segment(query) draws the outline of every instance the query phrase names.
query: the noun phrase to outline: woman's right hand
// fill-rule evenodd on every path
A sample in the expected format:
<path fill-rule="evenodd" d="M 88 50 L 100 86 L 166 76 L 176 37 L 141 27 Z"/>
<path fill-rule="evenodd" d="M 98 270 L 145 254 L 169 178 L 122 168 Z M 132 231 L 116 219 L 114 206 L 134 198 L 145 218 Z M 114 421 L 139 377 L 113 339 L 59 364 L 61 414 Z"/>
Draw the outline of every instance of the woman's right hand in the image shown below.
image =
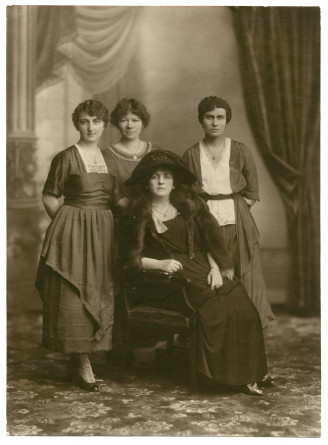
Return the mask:
<path fill-rule="evenodd" d="M 232 269 L 229 269 L 221 271 L 222 278 L 223 277 L 225 277 L 232 281 L 234 277 L 234 270 Z"/>
<path fill-rule="evenodd" d="M 183 269 L 183 268 L 182 264 L 178 261 L 173 259 L 168 259 L 164 260 L 159 260 L 160 266 L 160 270 L 170 273 L 174 273 L 178 271 Z"/>

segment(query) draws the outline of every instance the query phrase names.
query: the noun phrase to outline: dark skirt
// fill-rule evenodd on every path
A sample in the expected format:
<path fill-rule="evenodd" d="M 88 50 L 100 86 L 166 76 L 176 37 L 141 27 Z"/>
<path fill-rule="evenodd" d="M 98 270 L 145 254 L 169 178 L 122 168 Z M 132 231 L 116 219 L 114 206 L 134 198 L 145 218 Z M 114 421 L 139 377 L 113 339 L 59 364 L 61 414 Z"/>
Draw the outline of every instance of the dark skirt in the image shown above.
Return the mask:
<path fill-rule="evenodd" d="M 246 246 L 242 243 L 238 244 L 237 237 L 236 224 L 230 225 L 221 226 L 227 246 L 229 254 L 233 257 L 235 266 L 235 272 L 239 277 L 241 282 L 247 291 L 248 295 L 251 299 L 259 313 L 262 324 L 262 328 L 266 328 L 275 318 L 268 300 L 266 287 L 263 274 L 260 255 L 259 243 L 255 241 L 252 247 L 252 254 L 250 257 L 244 252 L 240 255 L 239 250 Z M 240 258 L 244 258 L 243 272 L 240 277 Z"/>
<path fill-rule="evenodd" d="M 42 342 L 43 346 L 51 350 L 67 353 L 88 353 L 101 350 L 110 350 L 112 346 L 112 326 L 110 326 L 98 342 L 95 338 L 95 333 L 99 328 L 98 324 L 86 309 L 82 303 L 76 288 L 52 269 L 48 266 L 44 266 L 44 274 L 43 287 L 40 293 L 43 297 L 43 329 Z"/>
<path fill-rule="evenodd" d="M 186 254 L 175 253 L 173 257 L 182 262 L 184 267 L 182 274 L 192 280 L 188 288 L 188 294 L 190 301 L 197 310 L 199 320 L 198 327 L 197 352 L 197 370 L 206 376 L 224 384 L 235 385 L 244 385 L 262 379 L 267 372 L 267 365 L 261 321 L 257 310 L 248 296 L 244 287 L 237 278 L 232 281 L 224 278 L 224 285 L 220 289 L 212 290 L 206 282 L 209 268 L 205 252 L 197 251 L 194 260 L 189 260 Z"/>
<path fill-rule="evenodd" d="M 114 300 L 112 268 L 113 213 L 108 209 L 78 208 L 67 205 L 63 205 L 59 210 L 47 230 L 41 254 L 36 282 L 44 307 L 43 345 L 51 350 L 68 353 L 77 353 L 111 349 L 112 343 L 111 337 L 113 322 Z"/>
<path fill-rule="evenodd" d="M 221 292 L 207 300 L 203 306 L 198 309 L 199 317 L 198 353 L 197 364 L 199 372 L 222 383 L 234 385 L 241 385 L 260 380 L 267 372 L 265 351 L 261 325 L 258 313 L 247 295 L 242 285 L 238 283 L 235 287 L 225 294 Z"/>

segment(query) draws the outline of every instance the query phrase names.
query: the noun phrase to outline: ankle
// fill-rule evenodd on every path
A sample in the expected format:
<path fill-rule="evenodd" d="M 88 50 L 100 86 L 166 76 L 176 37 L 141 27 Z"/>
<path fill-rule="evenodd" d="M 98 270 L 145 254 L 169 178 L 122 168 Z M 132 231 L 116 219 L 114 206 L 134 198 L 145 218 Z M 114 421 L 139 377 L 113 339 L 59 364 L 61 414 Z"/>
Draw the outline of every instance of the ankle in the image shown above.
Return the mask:
<path fill-rule="evenodd" d="M 95 383 L 95 380 L 91 364 L 88 355 L 85 353 L 81 354 L 80 353 L 78 358 L 79 362 L 78 368 L 80 376 L 88 383 Z"/>

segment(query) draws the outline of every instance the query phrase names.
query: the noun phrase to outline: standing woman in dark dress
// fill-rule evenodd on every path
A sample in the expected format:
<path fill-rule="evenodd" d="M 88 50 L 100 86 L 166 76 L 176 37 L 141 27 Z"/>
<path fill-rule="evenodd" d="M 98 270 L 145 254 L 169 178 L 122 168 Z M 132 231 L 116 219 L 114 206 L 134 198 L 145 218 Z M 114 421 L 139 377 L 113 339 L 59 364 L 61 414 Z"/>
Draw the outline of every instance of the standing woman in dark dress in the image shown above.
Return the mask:
<path fill-rule="evenodd" d="M 141 269 L 155 269 L 170 273 L 177 273 L 190 280 L 187 291 L 190 302 L 198 311 L 198 331 L 196 363 L 198 372 L 220 383 L 238 386 L 247 394 L 259 396 L 264 393 L 258 386 L 269 386 L 271 382 L 267 369 L 262 328 L 259 315 L 240 281 L 235 278 L 226 278 L 232 267 L 232 260 L 228 254 L 220 227 L 207 208 L 206 204 L 187 186 L 183 189 L 180 184 L 191 184 L 197 179 L 188 169 L 180 157 L 169 151 L 156 150 L 146 155 L 140 162 L 127 182 L 127 186 L 131 186 L 131 199 L 121 246 L 122 257 L 129 277 L 131 271 Z M 214 265 L 208 259 L 211 254 Z"/>
<path fill-rule="evenodd" d="M 53 158 L 47 180 L 43 189 L 43 203 L 48 214 L 52 220 L 47 230 L 42 249 L 36 284 L 43 302 L 43 345 L 48 349 L 69 354 L 68 371 L 69 377 L 88 391 L 98 391 L 99 387 L 94 377 L 88 354 L 94 351 L 111 350 L 114 301 L 112 271 L 112 251 L 113 219 L 111 207 L 116 185 L 116 178 L 113 174 L 108 156 L 98 148 L 98 142 L 109 119 L 109 111 L 100 101 L 88 100 L 77 106 L 72 116 L 73 122 L 80 135 L 77 143 L 60 152 Z M 59 198 L 64 195 L 64 203 L 60 205 Z"/>
<path fill-rule="evenodd" d="M 230 105 L 224 100 L 215 96 L 210 96 L 203 99 L 198 106 L 198 119 L 204 131 L 204 137 L 185 152 L 183 158 L 189 168 L 197 177 L 197 181 L 194 185 L 194 191 L 202 196 L 207 202 L 209 209 L 222 228 L 230 255 L 234 258 L 235 272 L 245 287 L 249 296 L 255 305 L 260 315 L 263 329 L 267 326 L 274 318 L 267 296 L 267 291 L 263 276 L 259 248 L 259 233 L 250 209 L 259 198 L 256 166 L 251 153 L 245 144 L 228 138 L 225 133 L 232 116 Z"/>

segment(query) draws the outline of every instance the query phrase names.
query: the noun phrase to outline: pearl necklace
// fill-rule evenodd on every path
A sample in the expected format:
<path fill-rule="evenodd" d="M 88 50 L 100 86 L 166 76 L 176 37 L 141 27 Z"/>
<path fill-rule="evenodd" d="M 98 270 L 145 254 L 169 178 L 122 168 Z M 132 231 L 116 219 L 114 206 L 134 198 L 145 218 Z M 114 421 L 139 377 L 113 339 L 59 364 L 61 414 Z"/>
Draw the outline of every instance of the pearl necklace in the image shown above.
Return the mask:
<path fill-rule="evenodd" d="M 121 147 L 124 152 L 128 153 L 133 156 L 133 158 L 135 161 L 142 152 L 143 152 L 144 148 L 144 142 L 140 140 L 138 142 L 137 152 L 136 150 L 134 153 L 131 153 L 130 149 L 129 149 L 121 142 L 117 143 L 116 146 Z M 142 144 L 142 148 L 141 146 Z"/>
<path fill-rule="evenodd" d="M 156 209 L 156 207 L 163 207 L 163 205 L 156 205 L 152 204 L 152 209 L 153 213 L 154 211 L 160 215 L 164 218 L 167 218 L 168 215 L 170 210 L 171 210 L 171 203 L 169 202 L 167 207 L 165 211 L 163 212 L 165 213 L 163 213 Z"/>

